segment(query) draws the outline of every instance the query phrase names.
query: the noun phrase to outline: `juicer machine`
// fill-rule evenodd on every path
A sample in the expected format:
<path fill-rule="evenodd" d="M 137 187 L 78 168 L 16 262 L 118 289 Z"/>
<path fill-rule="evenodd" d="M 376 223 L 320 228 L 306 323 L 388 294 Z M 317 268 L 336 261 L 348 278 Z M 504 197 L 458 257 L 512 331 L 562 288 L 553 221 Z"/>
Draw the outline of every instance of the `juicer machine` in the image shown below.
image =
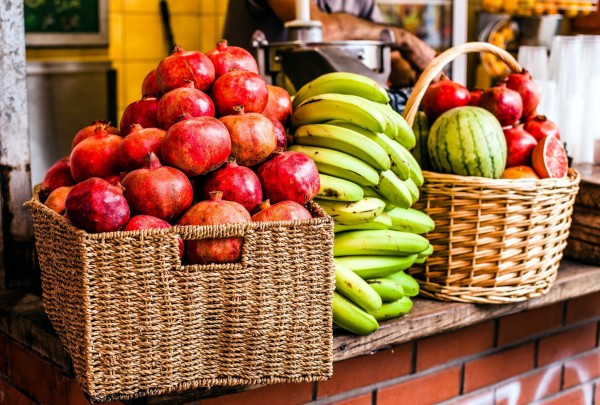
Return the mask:
<path fill-rule="evenodd" d="M 259 69 L 259 73 L 269 82 L 289 89 L 291 83 L 293 92 L 311 80 L 323 74 L 336 71 L 352 72 L 371 77 L 385 87 L 387 79 L 390 73 L 390 46 L 395 42 L 392 30 L 382 29 L 380 40 L 323 41 L 321 22 L 310 19 L 309 0 L 296 0 L 296 19 L 285 23 L 288 33 L 288 41 L 276 42 L 269 42 L 262 31 L 258 30 L 253 34 L 252 45 Z"/>

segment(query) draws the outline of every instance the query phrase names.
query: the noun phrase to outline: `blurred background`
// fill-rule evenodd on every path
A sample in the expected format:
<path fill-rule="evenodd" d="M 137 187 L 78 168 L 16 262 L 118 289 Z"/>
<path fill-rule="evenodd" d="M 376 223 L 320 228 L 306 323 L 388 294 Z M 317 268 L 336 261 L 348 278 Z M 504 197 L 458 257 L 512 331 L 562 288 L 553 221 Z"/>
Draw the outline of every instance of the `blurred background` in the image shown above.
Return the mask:
<path fill-rule="evenodd" d="M 25 11 L 30 129 L 32 154 L 39 156 L 32 167 L 33 183 L 37 183 L 50 165 L 68 153 L 71 140 L 77 130 L 97 119 L 109 120 L 118 127 L 118 119 L 128 104 L 141 98 L 141 84 L 146 74 L 171 52 L 171 43 L 176 42 L 185 49 L 205 52 L 214 48 L 221 35 L 227 4 L 226 0 L 93 0 L 67 1 L 25 0 Z M 493 43 L 508 50 L 530 67 L 535 77 L 554 101 L 561 97 L 574 101 L 567 105 L 571 112 L 580 109 L 586 102 L 581 94 L 583 90 L 580 72 L 592 74 L 583 49 L 600 49 L 595 34 L 600 34 L 600 15 L 597 11 L 597 1 L 469 0 L 437 0 L 431 1 L 377 0 L 386 22 L 401 26 L 415 33 L 439 51 L 467 41 L 481 40 Z M 451 67 L 452 78 L 471 87 L 486 87 L 507 71 L 503 65 L 490 56 L 470 55 L 456 61 Z M 546 100 L 544 113 L 558 115 L 556 106 Z M 561 122 L 566 127 L 575 125 L 570 131 L 582 131 L 570 118 Z M 569 42 L 561 37 L 569 37 L 585 33 L 588 37 Z M 560 66 L 564 77 L 562 87 L 558 82 L 558 71 L 551 66 Z"/>

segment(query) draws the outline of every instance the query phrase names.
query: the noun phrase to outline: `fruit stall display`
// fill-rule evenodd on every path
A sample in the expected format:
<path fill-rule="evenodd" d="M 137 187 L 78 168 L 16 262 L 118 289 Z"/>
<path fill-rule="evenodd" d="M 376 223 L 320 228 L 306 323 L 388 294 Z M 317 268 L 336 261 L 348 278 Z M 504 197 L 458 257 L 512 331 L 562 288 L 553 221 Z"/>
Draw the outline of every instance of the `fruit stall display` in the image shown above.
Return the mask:
<path fill-rule="evenodd" d="M 292 110 L 292 101 L 286 90 L 265 83 L 250 53 L 221 41 L 214 50 L 204 53 L 177 48 L 143 79 L 141 97 L 125 108 L 118 128 L 99 120 L 75 133 L 70 154 L 56 162 L 48 171 L 29 204 L 33 217 L 36 249 L 40 265 L 45 310 L 71 357 L 81 388 L 95 401 L 119 400 L 209 386 L 314 381 L 329 378 L 332 372 L 332 305 L 335 282 L 333 259 L 333 221 L 313 200 L 321 190 L 320 174 L 314 161 L 304 153 L 287 149 L 286 130 Z"/>
<path fill-rule="evenodd" d="M 437 227 L 426 235 L 433 247 L 433 253 L 425 263 L 413 266 L 408 272 L 418 280 L 423 295 L 445 300 L 482 303 L 498 303 L 517 302 L 542 295 L 552 286 L 568 235 L 574 201 L 578 190 L 579 174 L 568 167 L 568 159 L 557 126 L 545 117 L 536 114 L 540 94 L 530 75 L 505 51 L 488 43 L 467 43 L 450 49 L 439 55 L 423 73 L 410 96 L 404 115 L 416 132 L 416 146 L 411 151 L 424 169 L 425 181 L 421 189 L 421 197 L 415 206 L 432 217 Z M 432 81 L 449 61 L 467 52 L 487 52 L 503 60 L 513 71 L 489 89 L 470 89 L 449 80 Z"/>

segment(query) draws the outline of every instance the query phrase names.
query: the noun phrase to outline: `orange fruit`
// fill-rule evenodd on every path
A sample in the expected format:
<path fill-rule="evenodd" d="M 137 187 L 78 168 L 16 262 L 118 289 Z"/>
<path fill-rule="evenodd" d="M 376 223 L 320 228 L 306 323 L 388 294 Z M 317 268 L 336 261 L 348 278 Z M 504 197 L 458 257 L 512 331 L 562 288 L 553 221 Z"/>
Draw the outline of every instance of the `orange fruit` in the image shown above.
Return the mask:
<path fill-rule="evenodd" d="M 532 155 L 532 166 L 540 178 L 560 178 L 566 175 L 568 168 L 568 160 L 566 152 L 559 140 L 552 136 L 546 136 L 541 139 L 533 150 Z"/>
<path fill-rule="evenodd" d="M 501 178 L 506 179 L 538 179 L 540 178 L 534 170 L 534 169 L 528 166 L 520 165 L 522 166 L 515 166 L 506 168 L 501 177 Z"/>

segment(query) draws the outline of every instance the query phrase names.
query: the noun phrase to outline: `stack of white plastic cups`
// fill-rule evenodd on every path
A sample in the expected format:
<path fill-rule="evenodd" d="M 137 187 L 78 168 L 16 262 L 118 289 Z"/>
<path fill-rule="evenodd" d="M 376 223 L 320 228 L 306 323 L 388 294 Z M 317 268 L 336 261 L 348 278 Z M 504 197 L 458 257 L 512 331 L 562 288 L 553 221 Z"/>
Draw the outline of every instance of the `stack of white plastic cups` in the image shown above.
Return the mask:
<path fill-rule="evenodd" d="M 594 146 L 595 140 L 600 140 L 600 125 L 598 125 L 598 118 L 600 115 L 600 105 L 597 100 L 600 96 L 600 35 L 585 35 L 581 37 L 583 44 L 583 70 L 582 79 L 584 80 L 583 91 L 583 97 L 581 145 L 578 162 L 585 163 L 590 163 L 594 161 Z"/>
<path fill-rule="evenodd" d="M 552 120 L 556 115 L 556 105 L 555 100 L 556 84 L 548 80 L 548 62 L 549 64 L 548 49 L 544 46 L 520 46 L 518 52 L 518 63 L 522 66 L 530 73 L 534 81 L 540 89 L 541 93 L 540 103 L 537 110 L 538 114 L 544 115 Z"/>
<path fill-rule="evenodd" d="M 550 56 L 550 63 L 549 80 L 556 82 L 556 108 L 557 116 L 553 118 L 560 128 L 561 139 L 566 145 L 567 152 L 573 159 L 574 164 L 582 162 L 582 153 L 585 148 L 582 137 L 583 125 L 584 88 L 583 38 L 579 36 L 557 36 L 553 38 Z"/>

